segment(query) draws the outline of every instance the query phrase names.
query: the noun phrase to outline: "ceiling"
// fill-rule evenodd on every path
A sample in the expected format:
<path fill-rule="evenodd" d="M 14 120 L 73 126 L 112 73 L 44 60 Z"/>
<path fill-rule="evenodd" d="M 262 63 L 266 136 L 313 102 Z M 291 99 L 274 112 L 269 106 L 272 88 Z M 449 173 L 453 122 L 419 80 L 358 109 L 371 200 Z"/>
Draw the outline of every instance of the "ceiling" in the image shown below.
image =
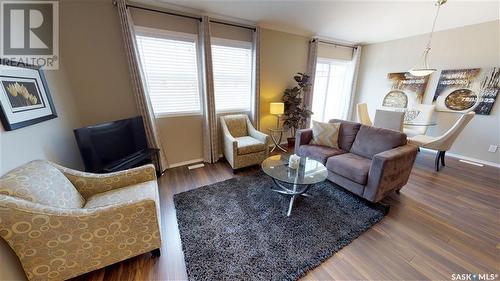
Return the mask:
<path fill-rule="evenodd" d="M 315 35 L 320 37 L 355 43 L 374 43 L 428 33 L 431 28 L 436 9 L 434 5 L 435 1 L 369 1 L 325 1 L 303 0 L 227 0 L 223 1 L 211 0 L 134 0 L 138 2 L 143 2 L 181 11 L 208 15 L 236 21 L 257 24 L 262 27 L 298 34 L 311 36 Z M 442 30 L 496 20 L 500 20 L 500 1 L 473 1 L 448 0 L 446 4 L 442 6 L 436 26 L 436 30 Z"/>

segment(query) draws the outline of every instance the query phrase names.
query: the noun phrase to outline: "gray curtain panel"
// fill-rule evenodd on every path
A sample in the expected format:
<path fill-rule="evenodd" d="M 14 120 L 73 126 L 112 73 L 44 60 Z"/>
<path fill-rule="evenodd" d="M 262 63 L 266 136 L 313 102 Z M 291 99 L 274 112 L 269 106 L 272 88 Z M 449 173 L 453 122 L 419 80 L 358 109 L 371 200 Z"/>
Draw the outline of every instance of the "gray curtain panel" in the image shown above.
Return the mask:
<path fill-rule="evenodd" d="M 211 47 L 210 23 L 208 16 L 203 16 L 199 29 L 199 45 L 201 57 L 200 61 L 201 63 L 201 72 L 203 87 L 203 139 L 204 161 L 208 163 L 213 163 L 219 160 L 218 149 L 218 134 L 215 101 L 213 78 L 212 58 Z"/>
<path fill-rule="evenodd" d="M 362 46 L 357 46 L 354 50 L 353 57 L 352 59 L 354 64 L 353 77 L 351 88 L 351 93 L 349 106 L 347 119 L 350 120 L 354 121 L 355 119 L 353 115 L 355 111 L 354 108 L 356 93 L 356 89 L 359 70 L 360 60 L 361 58 Z"/>
<path fill-rule="evenodd" d="M 167 162 L 165 151 L 162 146 L 159 136 L 158 129 L 156 125 L 156 121 L 149 97 L 147 94 L 147 89 L 141 68 L 135 37 L 134 25 L 132 21 L 132 18 L 126 6 L 125 0 L 117 0 L 116 3 L 124 42 L 128 65 L 132 83 L 134 96 L 139 114 L 143 117 L 144 125 L 147 139 L 150 147 L 159 148 L 160 150 L 160 162 L 162 169 L 166 169 L 168 165 Z"/>
<path fill-rule="evenodd" d="M 255 128 L 258 130 L 260 129 L 260 34 L 261 32 L 260 27 L 256 27 L 256 29 L 253 34 L 253 75 L 252 80 L 253 88 L 252 107 L 251 116 L 251 120 Z"/>
<path fill-rule="evenodd" d="M 314 38 L 309 42 L 309 49 L 307 65 L 306 74 L 310 76 L 310 81 L 311 85 L 308 90 L 304 92 L 304 106 L 311 110 L 312 108 L 314 85 L 315 76 L 317 60 L 318 46 L 318 40 Z M 309 127 L 310 123 L 310 118 L 305 122 L 304 127 Z"/>

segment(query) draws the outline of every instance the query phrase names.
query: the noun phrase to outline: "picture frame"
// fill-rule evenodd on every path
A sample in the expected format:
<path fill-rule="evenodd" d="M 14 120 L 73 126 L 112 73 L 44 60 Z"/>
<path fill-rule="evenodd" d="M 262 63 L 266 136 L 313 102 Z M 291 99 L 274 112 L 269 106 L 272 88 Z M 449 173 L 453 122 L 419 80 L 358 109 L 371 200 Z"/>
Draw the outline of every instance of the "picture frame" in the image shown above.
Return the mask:
<path fill-rule="evenodd" d="M 408 108 L 423 102 L 425 93 L 430 76 L 420 77 L 415 76 L 408 72 L 395 72 L 393 73 L 388 73 L 387 76 L 389 89 L 383 99 L 382 103 L 382 107 L 399 108 Z"/>
<path fill-rule="evenodd" d="M 456 113 L 465 113 L 472 111 L 479 115 L 489 115 L 493 109 L 498 95 L 500 94 L 500 67 L 488 67 L 484 68 L 447 69 L 441 71 L 440 77 L 437 85 L 433 99 L 437 111 Z"/>
<path fill-rule="evenodd" d="M 56 118 L 57 114 L 43 70 L 39 67 L 22 63 L 17 63 L 7 60 L 0 60 L 0 120 L 5 130 L 8 131 L 14 130 Z"/>

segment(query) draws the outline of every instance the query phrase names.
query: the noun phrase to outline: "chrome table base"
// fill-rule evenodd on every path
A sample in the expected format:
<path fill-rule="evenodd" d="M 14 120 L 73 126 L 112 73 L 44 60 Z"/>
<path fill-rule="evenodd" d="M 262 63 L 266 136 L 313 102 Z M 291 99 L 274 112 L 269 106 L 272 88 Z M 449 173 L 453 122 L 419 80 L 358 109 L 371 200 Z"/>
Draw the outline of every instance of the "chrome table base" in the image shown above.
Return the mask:
<path fill-rule="evenodd" d="M 287 152 L 286 149 L 281 146 L 281 142 L 283 135 L 284 130 L 271 130 L 271 131 L 270 135 L 272 140 L 274 144 L 274 147 L 272 148 L 270 152 L 272 152 L 277 148 L 283 151 L 283 152 Z M 276 140 L 275 132 L 278 132 L 279 134 L 278 140 L 277 138 Z"/>
<path fill-rule="evenodd" d="M 282 184 L 277 180 L 273 178 L 273 181 L 277 187 L 281 188 L 279 189 L 271 189 L 271 190 L 280 194 L 291 196 L 289 206 L 287 213 L 288 218 L 290 216 L 293 208 L 294 202 L 297 196 L 302 196 L 308 197 L 312 196 L 306 193 L 314 184 L 307 184 L 303 185 L 297 184 L 290 184 L 293 185 L 292 189 L 289 188 Z"/>

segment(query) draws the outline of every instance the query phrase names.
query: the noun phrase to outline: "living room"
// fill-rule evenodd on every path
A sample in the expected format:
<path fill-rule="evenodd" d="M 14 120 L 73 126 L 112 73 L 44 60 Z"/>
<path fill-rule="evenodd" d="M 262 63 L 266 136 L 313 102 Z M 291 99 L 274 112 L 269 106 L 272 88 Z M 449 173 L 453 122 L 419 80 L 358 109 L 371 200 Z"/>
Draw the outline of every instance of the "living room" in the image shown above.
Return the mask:
<path fill-rule="evenodd" d="M 498 280 L 499 243 L 500 119 L 496 99 L 500 86 L 500 4 L 496 1 L 210 1 L 60 0 L 40 4 L 20 1 L 2 1 L 2 31 L 0 165 L 0 280 L 218 280 L 222 279 L 325 280 L 488 280 Z"/>

